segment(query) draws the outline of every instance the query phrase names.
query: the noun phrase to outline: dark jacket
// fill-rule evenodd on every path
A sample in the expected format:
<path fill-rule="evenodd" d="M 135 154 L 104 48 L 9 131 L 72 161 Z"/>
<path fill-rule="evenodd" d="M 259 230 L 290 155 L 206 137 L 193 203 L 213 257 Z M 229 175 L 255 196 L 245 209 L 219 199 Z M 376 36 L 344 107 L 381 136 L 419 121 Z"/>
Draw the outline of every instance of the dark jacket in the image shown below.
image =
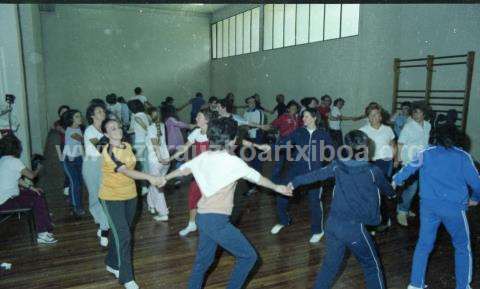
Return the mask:
<path fill-rule="evenodd" d="M 304 175 L 298 176 L 293 179 L 292 184 L 296 189 L 299 186 L 308 184 L 334 177 L 335 179 L 335 184 L 330 212 L 330 217 L 340 218 L 342 220 L 369 225 L 377 225 L 381 222 L 380 209 L 380 192 L 384 193 L 390 198 L 395 197 L 395 193 L 391 185 L 388 183 L 380 169 L 366 161 L 350 161 L 335 161 L 323 168 Z"/>
<path fill-rule="evenodd" d="M 332 146 L 332 141 L 328 132 L 323 128 L 317 128 L 311 135 L 305 127 L 301 127 L 279 140 L 278 145 L 285 145 L 289 144 L 293 145 L 292 154 L 293 161 L 291 163 L 287 176 L 287 182 L 293 179 L 295 176 L 303 174 L 322 168 L 326 163 L 323 157 L 325 146 Z"/>

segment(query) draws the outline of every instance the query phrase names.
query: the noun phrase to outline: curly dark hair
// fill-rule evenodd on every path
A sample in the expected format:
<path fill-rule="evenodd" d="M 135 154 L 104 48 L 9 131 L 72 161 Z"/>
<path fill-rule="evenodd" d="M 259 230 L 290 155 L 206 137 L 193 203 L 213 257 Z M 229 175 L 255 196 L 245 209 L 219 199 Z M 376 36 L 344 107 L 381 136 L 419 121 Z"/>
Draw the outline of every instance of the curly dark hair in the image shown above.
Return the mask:
<path fill-rule="evenodd" d="M 95 109 L 99 107 L 103 109 L 106 113 L 106 109 L 105 106 L 100 104 L 101 103 L 91 103 L 87 109 L 86 113 L 86 117 L 88 124 L 93 124 L 93 116 L 95 112 Z"/>
<path fill-rule="evenodd" d="M 17 158 L 19 158 L 22 152 L 22 147 L 21 142 L 15 135 L 11 134 L 6 135 L 0 139 L 0 157 L 7 156 L 13 156 Z"/>
<path fill-rule="evenodd" d="M 69 110 L 63 114 L 61 118 L 61 122 L 64 128 L 70 127 L 73 123 L 74 114 L 79 113 L 79 111 L 74 109 L 71 109 Z"/>
<path fill-rule="evenodd" d="M 138 99 L 134 99 L 127 102 L 127 105 L 130 110 L 133 114 L 141 112 L 145 112 L 145 107 L 143 103 L 139 100 Z"/>
<path fill-rule="evenodd" d="M 222 150 L 227 148 L 229 143 L 234 139 L 237 134 L 238 130 L 238 125 L 236 121 L 229 117 L 220 117 L 222 118 L 213 119 L 209 121 L 207 132 L 207 136 L 209 140 L 210 144 L 209 150 Z"/>

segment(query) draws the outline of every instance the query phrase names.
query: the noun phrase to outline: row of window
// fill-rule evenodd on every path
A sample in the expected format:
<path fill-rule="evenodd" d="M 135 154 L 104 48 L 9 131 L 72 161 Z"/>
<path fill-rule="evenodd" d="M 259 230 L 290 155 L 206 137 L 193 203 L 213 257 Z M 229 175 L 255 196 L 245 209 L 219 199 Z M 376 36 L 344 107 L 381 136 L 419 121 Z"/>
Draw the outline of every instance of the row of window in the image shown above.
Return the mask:
<path fill-rule="evenodd" d="M 358 35 L 359 15 L 359 4 L 265 4 L 263 8 L 263 50 L 267 50 L 320 41 Z M 260 51 L 260 7 L 257 8 L 238 14 L 212 25 L 212 58 L 217 59 L 225 57 Z"/>

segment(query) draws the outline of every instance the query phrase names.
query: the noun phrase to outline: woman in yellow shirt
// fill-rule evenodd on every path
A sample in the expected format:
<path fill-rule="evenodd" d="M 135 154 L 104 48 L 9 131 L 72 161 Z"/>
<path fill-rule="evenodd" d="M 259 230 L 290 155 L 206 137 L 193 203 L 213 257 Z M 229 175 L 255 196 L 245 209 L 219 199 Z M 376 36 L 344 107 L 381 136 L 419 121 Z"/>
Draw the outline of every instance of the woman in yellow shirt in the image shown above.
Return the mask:
<path fill-rule="evenodd" d="M 113 274 L 118 278 L 120 283 L 124 285 L 126 289 L 138 289 L 139 287 L 134 280 L 133 275 L 131 249 L 131 240 L 132 238 L 131 229 L 137 206 L 137 192 L 134 180 L 147 180 L 153 185 L 159 185 L 160 178 L 134 170 L 136 162 L 136 158 L 129 143 L 122 142 L 123 134 L 121 126 L 116 120 L 105 120 L 102 124 L 102 131 L 109 141 L 104 147 L 102 151 L 102 182 L 100 188 L 99 198 L 109 223 L 111 230 L 108 253 L 106 259 L 106 267 L 107 271 Z"/>

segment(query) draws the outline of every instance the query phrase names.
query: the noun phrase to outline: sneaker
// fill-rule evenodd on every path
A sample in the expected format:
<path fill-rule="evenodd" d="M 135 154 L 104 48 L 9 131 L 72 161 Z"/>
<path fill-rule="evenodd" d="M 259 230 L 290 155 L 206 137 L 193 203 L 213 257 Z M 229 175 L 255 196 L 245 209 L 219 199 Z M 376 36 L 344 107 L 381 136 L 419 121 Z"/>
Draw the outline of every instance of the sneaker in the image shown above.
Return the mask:
<path fill-rule="evenodd" d="M 63 194 L 66 196 L 70 195 L 69 194 L 69 187 L 64 187 Z"/>
<path fill-rule="evenodd" d="M 155 213 L 156 215 L 156 211 L 155 208 L 151 207 L 149 207 L 148 210 L 150 213 L 154 215 Z"/>
<path fill-rule="evenodd" d="M 161 214 L 154 216 L 154 220 L 157 221 L 168 221 L 169 219 L 168 215 L 159 215 Z"/>
<path fill-rule="evenodd" d="M 136 282 L 132 280 L 133 281 L 130 281 L 124 284 L 124 287 L 127 289 L 139 289 L 139 287 Z"/>
<path fill-rule="evenodd" d="M 100 245 L 103 247 L 108 247 L 108 234 L 109 234 L 108 230 L 100 230 L 100 228 L 97 232 L 97 236 L 100 240 Z"/>
<path fill-rule="evenodd" d="M 397 222 L 402 226 L 408 226 L 407 215 L 409 213 L 403 212 L 398 212 L 397 215 Z"/>
<path fill-rule="evenodd" d="M 53 244 L 57 243 L 57 241 L 53 236 L 52 234 L 45 232 L 41 232 L 43 233 L 39 233 L 37 237 L 37 243 L 40 244 Z"/>
<path fill-rule="evenodd" d="M 184 229 L 179 232 L 179 235 L 183 237 L 187 235 L 191 232 L 193 232 L 197 230 L 197 227 L 195 223 L 193 222 L 189 222 L 189 224 Z"/>
<path fill-rule="evenodd" d="M 324 235 L 324 232 L 317 234 L 313 234 L 309 241 L 309 243 L 313 244 L 317 243 L 321 240 Z"/>
<path fill-rule="evenodd" d="M 114 269 L 111 267 L 107 265 L 106 267 L 106 271 L 113 274 L 118 280 L 119 277 L 119 270 Z"/>
<path fill-rule="evenodd" d="M 279 233 L 285 226 L 281 224 L 277 224 L 271 229 L 270 233 L 275 235 Z"/>
<path fill-rule="evenodd" d="M 413 211 L 409 211 L 408 213 L 408 217 L 412 217 L 412 218 L 416 217 L 416 215 Z"/>

